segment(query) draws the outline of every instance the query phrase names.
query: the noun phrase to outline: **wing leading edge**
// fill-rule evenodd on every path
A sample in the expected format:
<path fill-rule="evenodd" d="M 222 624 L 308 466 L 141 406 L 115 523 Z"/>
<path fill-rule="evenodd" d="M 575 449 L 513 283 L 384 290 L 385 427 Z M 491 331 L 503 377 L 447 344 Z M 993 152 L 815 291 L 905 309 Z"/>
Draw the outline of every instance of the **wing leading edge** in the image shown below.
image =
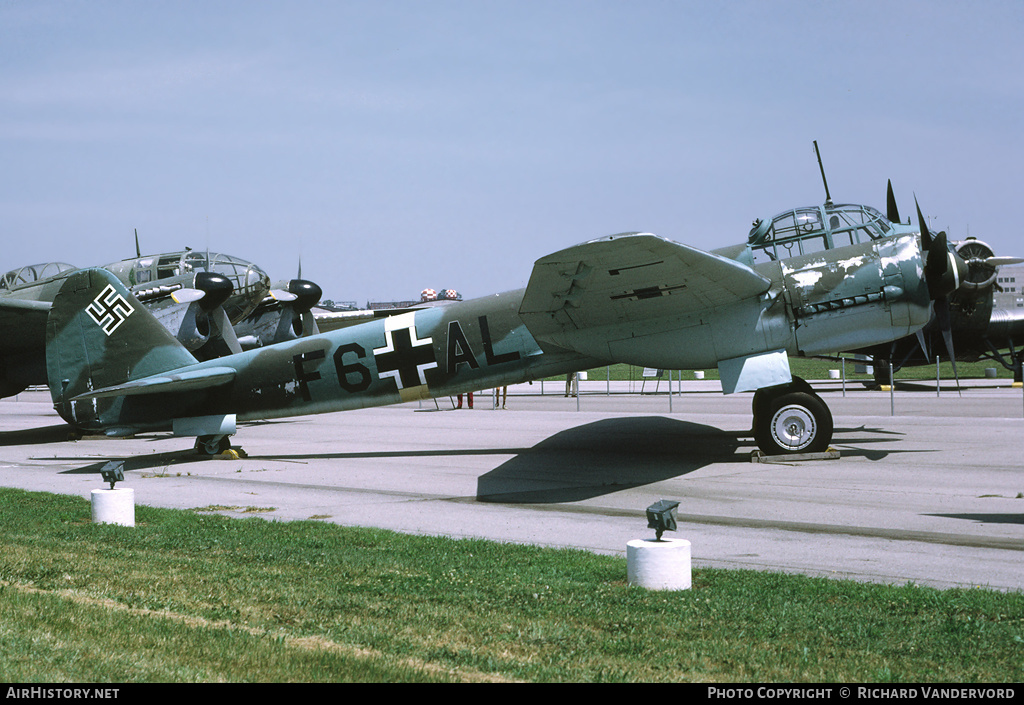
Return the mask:
<path fill-rule="evenodd" d="M 625 233 L 587 242 L 549 255 L 535 262 L 519 313 L 532 335 L 540 342 L 589 353 L 597 352 L 597 329 L 612 329 L 618 338 L 639 337 L 654 332 L 673 319 L 680 320 L 761 295 L 768 291 L 772 282 L 744 264 L 647 233 Z"/>

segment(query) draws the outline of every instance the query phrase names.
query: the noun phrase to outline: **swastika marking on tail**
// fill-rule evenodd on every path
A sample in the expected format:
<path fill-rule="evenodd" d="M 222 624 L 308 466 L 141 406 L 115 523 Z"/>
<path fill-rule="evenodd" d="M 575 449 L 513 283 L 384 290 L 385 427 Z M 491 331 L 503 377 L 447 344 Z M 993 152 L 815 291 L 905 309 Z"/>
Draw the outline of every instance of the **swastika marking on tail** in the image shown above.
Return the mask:
<path fill-rule="evenodd" d="M 88 314 L 101 328 L 107 336 L 111 335 L 135 310 L 128 301 L 115 290 L 113 286 L 108 284 L 106 288 L 96 297 L 86 309 Z"/>

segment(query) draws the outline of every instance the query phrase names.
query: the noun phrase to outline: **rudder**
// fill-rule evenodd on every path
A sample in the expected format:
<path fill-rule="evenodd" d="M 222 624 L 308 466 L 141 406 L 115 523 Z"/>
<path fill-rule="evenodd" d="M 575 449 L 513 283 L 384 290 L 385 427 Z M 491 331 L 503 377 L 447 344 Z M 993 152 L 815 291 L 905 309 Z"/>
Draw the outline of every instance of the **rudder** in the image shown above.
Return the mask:
<path fill-rule="evenodd" d="M 48 381 L 55 408 L 66 421 L 82 427 L 90 427 L 115 400 L 70 401 L 76 396 L 90 391 L 193 364 L 197 361 L 132 294 L 114 275 L 103 268 L 83 269 L 68 277 L 55 298 L 47 320 L 46 357 Z"/>

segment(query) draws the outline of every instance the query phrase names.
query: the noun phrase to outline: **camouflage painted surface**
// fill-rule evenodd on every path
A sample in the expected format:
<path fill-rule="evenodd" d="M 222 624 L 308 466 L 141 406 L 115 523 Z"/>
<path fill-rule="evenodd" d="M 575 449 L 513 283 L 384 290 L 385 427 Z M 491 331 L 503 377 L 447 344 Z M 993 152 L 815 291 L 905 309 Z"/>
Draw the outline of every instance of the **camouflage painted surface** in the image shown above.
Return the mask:
<path fill-rule="evenodd" d="M 168 427 L 173 418 L 235 413 L 240 421 L 352 409 L 466 392 L 553 374 L 597 363 L 570 352 L 544 354 L 517 316 L 521 291 L 425 309 L 201 363 L 197 362 L 111 274 L 94 268 L 71 277 L 54 302 L 47 331 L 47 360 L 54 406 L 66 421 L 86 430 L 115 430 L 119 433 Z"/>
<path fill-rule="evenodd" d="M 206 312 L 198 305 L 183 305 L 174 300 L 175 293 L 196 286 L 196 275 L 207 272 L 221 275 L 231 282 L 232 289 L 223 307 L 230 320 L 239 321 L 252 314 L 268 294 L 270 285 L 269 276 L 255 265 L 231 255 L 186 251 L 139 257 L 102 266 L 114 275 L 171 330 L 176 332 L 180 341 L 193 350 L 206 343 L 210 336 Z M 45 351 L 47 317 L 52 304 L 69 277 L 80 270 L 64 263 L 51 263 L 44 265 L 31 265 L 5 274 L 0 287 L 0 329 L 5 332 L 0 338 L 0 397 L 12 396 L 29 386 L 48 384 Z M 38 273 L 40 278 L 34 280 L 31 273 Z"/>
<path fill-rule="evenodd" d="M 786 289 L 787 303 L 792 312 L 796 343 L 794 354 L 808 355 L 823 354 L 856 347 L 868 339 L 883 342 L 911 334 L 926 324 L 930 318 L 929 296 L 923 277 L 922 254 L 916 235 L 903 235 L 784 260 L 780 263 Z"/>
<path fill-rule="evenodd" d="M 240 421 L 345 410 L 469 392 L 615 362 L 671 369 L 706 368 L 723 361 L 784 349 L 797 354 L 806 340 L 822 346 L 859 330 L 862 340 L 885 341 L 906 333 L 916 320 L 926 320 L 929 302 L 920 285 L 920 250 L 907 241 L 887 240 L 835 250 L 832 257 L 813 255 L 751 269 L 743 264 L 646 234 L 625 234 L 577 246 L 540 260 L 527 289 L 417 310 L 199 363 L 112 274 L 102 269 L 83 270 L 67 278 L 55 300 L 47 325 L 47 367 L 54 407 L 68 421 L 84 429 L 120 434 L 137 430 L 170 428 L 173 419 L 232 414 Z M 848 316 L 856 311 L 868 316 L 851 326 Z"/>

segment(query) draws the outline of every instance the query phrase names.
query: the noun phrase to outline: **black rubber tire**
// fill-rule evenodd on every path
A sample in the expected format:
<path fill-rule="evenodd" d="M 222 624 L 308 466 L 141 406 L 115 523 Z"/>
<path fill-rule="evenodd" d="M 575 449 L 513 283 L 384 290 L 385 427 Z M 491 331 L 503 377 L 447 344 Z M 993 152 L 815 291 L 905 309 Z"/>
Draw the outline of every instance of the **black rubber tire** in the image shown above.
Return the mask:
<path fill-rule="evenodd" d="M 773 397 L 766 403 L 759 403 L 760 408 L 755 415 L 755 439 L 760 450 L 767 455 L 775 455 L 822 452 L 828 448 L 833 435 L 833 419 L 827 406 L 816 394 L 798 391 L 782 393 Z"/>
<path fill-rule="evenodd" d="M 231 448 L 231 442 L 229 436 L 221 436 L 219 440 L 214 445 L 213 441 L 215 437 L 209 436 L 202 436 L 197 438 L 195 445 L 195 449 L 200 455 L 215 456 Z"/>
<path fill-rule="evenodd" d="M 887 387 L 891 384 L 891 364 L 888 360 L 875 358 L 872 362 L 874 384 L 874 388 L 879 389 Z"/>
<path fill-rule="evenodd" d="M 755 391 L 752 400 L 752 412 L 753 416 L 752 433 L 756 436 L 758 425 L 758 419 L 770 414 L 772 401 L 782 395 L 793 392 L 804 392 L 812 396 L 817 397 L 812 388 L 803 378 L 794 376 L 789 384 L 763 388 Z"/>

